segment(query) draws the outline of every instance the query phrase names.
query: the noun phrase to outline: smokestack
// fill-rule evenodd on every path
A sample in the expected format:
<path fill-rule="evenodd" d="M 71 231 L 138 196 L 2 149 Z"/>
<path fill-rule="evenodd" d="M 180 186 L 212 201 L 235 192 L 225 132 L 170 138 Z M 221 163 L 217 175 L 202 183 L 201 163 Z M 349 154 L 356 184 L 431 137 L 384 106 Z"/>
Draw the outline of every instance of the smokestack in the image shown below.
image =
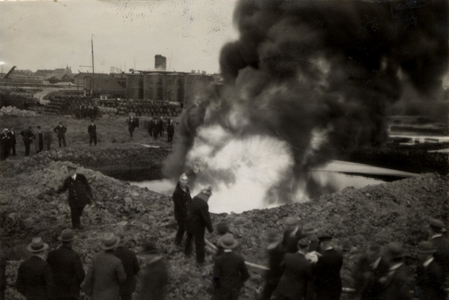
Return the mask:
<path fill-rule="evenodd" d="M 155 69 L 158 70 L 162 71 L 166 71 L 166 57 L 158 54 L 159 55 L 155 55 Z"/>

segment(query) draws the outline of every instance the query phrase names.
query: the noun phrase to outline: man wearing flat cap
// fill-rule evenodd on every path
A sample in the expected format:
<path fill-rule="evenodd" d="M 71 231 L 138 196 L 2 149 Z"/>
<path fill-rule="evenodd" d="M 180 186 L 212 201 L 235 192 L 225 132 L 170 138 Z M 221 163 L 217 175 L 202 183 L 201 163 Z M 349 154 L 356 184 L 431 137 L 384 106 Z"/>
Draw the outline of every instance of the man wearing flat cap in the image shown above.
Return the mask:
<path fill-rule="evenodd" d="M 226 233 L 217 243 L 224 249 L 224 253 L 216 259 L 213 269 L 213 286 L 214 300 L 237 300 L 239 297 L 240 291 L 244 284 L 250 277 L 244 260 L 242 256 L 234 252 L 234 250 L 239 244 L 237 240 L 236 241 L 231 233 Z"/>
<path fill-rule="evenodd" d="M 120 259 L 115 256 L 114 251 L 120 242 L 120 238 L 111 233 L 106 233 L 103 238 L 100 246 L 104 251 L 97 254 L 93 257 L 88 269 L 84 284 L 84 289 L 87 295 L 91 297 L 90 300 L 120 300 L 119 285 L 125 282 L 127 277 Z"/>
<path fill-rule="evenodd" d="M 445 300 L 447 294 L 444 290 L 444 277 L 442 269 L 435 261 L 433 255 L 436 251 L 431 242 L 425 241 L 419 244 L 417 249 L 418 259 L 420 263 L 417 268 L 417 274 L 415 282 L 415 297 L 421 300 Z"/>
<path fill-rule="evenodd" d="M 172 196 L 174 204 L 174 213 L 176 221 L 178 226 L 177 233 L 175 239 L 175 243 L 177 246 L 181 246 L 182 241 L 185 231 L 185 224 L 189 207 L 192 201 L 191 194 L 190 196 L 190 191 L 187 185 L 188 183 L 188 178 L 186 174 L 182 174 Z"/>
<path fill-rule="evenodd" d="M 336 300 L 340 299 L 342 288 L 342 284 L 340 275 L 340 271 L 343 263 L 343 258 L 342 254 L 334 249 L 331 245 L 332 236 L 328 235 L 319 236 L 321 255 L 318 260 L 318 261 L 314 267 L 315 281 L 314 279 L 315 300 Z"/>
<path fill-rule="evenodd" d="M 307 260 L 305 256 L 309 247 L 310 241 L 304 238 L 298 241 L 298 250 L 295 254 L 286 253 L 284 259 L 281 265 L 284 269 L 284 272 L 280 280 L 275 293 L 277 300 L 306 300 L 308 284 L 311 279 L 312 281 L 312 266 L 311 262 Z"/>
<path fill-rule="evenodd" d="M 69 190 L 68 201 L 71 212 L 71 217 L 72 225 L 74 229 L 83 229 L 80 219 L 85 206 L 92 203 L 92 191 L 90 186 L 86 178 L 83 174 L 77 174 L 75 166 L 70 165 L 67 167 L 69 175 L 65 180 L 62 186 L 58 189 L 57 193 L 61 193 L 66 191 L 67 189 Z"/>
<path fill-rule="evenodd" d="M 443 272 L 448 280 L 449 268 L 449 239 L 445 235 L 446 230 L 443 221 L 433 218 L 429 219 L 428 231 L 430 240 L 429 240 L 432 244 L 436 251 L 434 255 L 435 260 L 442 268 Z"/>
<path fill-rule="evenodd" d="M 185 254 L 190 255 L 192 251 L 192 239 L 195 239 L 196 260 L 198 264 L 203 264 L 205 259 L 205 241 L 204 239 L 206 227 L 211 234 L 213 232 L 213 228 L 209 213 L 208 201 L 212 193 L 210 188 L 208 188 L 203 190 L 196 196 L 192 200 L 191 204 L 189 208 L 188 213 L 186 220 L 186 226 L 187 236 L 185 248 Z"/>
<path fill-rule="evenodd" d="M 73 242 L 76 238 L 75 233 L 72 229 L 65 229 L 58 238 L 62 244 L 58 249 L 50 251 L 47 258 L 47 261 L 51 267 L 54 276 L 55 286 L 56 284 L 54 297 L 57 299 L 78 299 L 80 296 L 80 287 L 85 277 L 85 274 L 79 254 L 72 249 Z"/>
<path fill-rule="evenodd" d="M 27 246 L 27 250 L 33 255 L 28 259 L 21 263 L 19 267 L 16 283 L 16 289 L 29 300 L 45 300 L 50 299 L 53 295 L 54 285 L 54 281 L 51 267 L 45 260 L 45 255 L 48 248 L 48 244 L 44 243 L 41 237 L 32 238 L 32 242 Z"/>
<path fill-rule="evenodd" d="M 386 254 L 389 258 L 390 264 L 389 271 L 385 277 L 381 278 L 382 287 L 376 299 L 396 299 L 406 300 L 414 298 L 411 292 L 413 289 L 413 281 L 408 270 L 403 261 L 405 254 L 402 244 L 398 242 L 392 242 L 387 245 Z"/>

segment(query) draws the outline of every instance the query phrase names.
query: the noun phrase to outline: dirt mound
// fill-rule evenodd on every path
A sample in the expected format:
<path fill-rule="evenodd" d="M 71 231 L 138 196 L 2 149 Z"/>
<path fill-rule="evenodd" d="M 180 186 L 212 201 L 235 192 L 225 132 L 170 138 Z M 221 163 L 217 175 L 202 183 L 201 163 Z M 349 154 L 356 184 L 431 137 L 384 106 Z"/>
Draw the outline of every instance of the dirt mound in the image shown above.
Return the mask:
<path fill-rule="evenodd" d="M 338 193 L 324 196 L 313 202 L 288 205 L 271 209 L 249 211 L 242 214 L 221 214 L 212 216 L 214 223 L 225 219 L 241 244 L 242 253 L 249 262 L 266 264 L 264 246 L 261 233 L 268 228 L 275 228 L 282 232 L 285 218 L 294 214 L 300 216 L 304 223 L 312 223 L 323 233 L 332 233 L 335 237 L 335 244 L 343 250 L 345 261 L 343 272 L 344 286 L 350 285 L 349 267 L 355 256 L 371 242 L 386 243 L 391 240 L 397 240 L 405 243 L 409 249 L 425 238 L 424 220 L 430 216 L 447 219 L 448 211 L 448 178 L 435 174 L 426 174 L 421 176 L 391 183 L 355 190 L 350 188 Z M 171 271 L 170 295 L 167 299 L 208 299 L 211 279 L 207 268 L 197 268 L 193 258 L 188 259 L 173 246 L 176 225 L 174 220 L 171 198 L 104 176 L 100 173 L 80 167 L 78 172 L 86 175 L 93 189 L 96 202 L 95 207 L 85 211 L 82 221 L 88 228 L 79 233 L 80 237 L 73 247 L 80 253 L 85 267 L 99 248 L 99 240 L 104 232 L 113 230 L 119 226 L 125 226 L 127 246 L 136 250 L 143 241 L 153 238 L 166 257 Z M 20 299 L 13 286 L 16 278 L 17 267 L 26 254 L 25 247 L 32 237 L 39 235 L 53 247 L 58 247 L 57 237 L 63 229 L 70 226 L 70 217 L 66 194 L 56 195 L 50 192 L 61 184 L 66 176 L 66 162 L 56 162 L 46 157 L 35 156 L 21 161 L 7 161 L 1 164 L 0 197 L 2 208 L 0 215 L 0 226 L 2 230 L 2 250 L 9 257 L 7 274 L 8 284 L 7 299 Z M 262 272 L 256 269 L 250 269 L 251 278 L 246 285 L 244 299 L 253 299 L 263 283 Z M 208 253 L 207 263 L 211 263 L 211 257 Z M 213 235 L 205 237 L 214 241 Z"/>

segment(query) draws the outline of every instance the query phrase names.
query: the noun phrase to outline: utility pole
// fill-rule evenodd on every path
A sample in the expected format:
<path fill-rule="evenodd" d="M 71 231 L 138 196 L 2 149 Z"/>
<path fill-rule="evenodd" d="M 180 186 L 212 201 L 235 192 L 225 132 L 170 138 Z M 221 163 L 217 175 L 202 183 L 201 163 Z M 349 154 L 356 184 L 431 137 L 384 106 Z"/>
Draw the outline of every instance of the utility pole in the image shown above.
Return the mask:
<path fill-rule="evenodd" d="M 93 40 L 93 33 L 91 37 L 91 41 L 92 57 L 92 73 L 95 74 L 94 69 L 94 55 Z"/>

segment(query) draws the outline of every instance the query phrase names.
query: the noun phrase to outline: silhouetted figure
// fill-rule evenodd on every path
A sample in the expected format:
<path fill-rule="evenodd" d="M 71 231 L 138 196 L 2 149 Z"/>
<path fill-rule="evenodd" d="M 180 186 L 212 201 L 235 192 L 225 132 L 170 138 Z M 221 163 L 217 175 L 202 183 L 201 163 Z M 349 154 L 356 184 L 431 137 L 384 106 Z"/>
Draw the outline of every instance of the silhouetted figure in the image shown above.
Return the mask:
<path fill-rule="evenodd" d="M 47 258 L 47 261 L 51 267 L 53 273 L 55 284 L 55 291 L 54 295 L 56 299 L 78 299 L 80 296 L 80 287 L 85 277 L 85 274 L 79 254 L 72 249 L 73 242 L 76 238 L 74 231 L 70 229 L 64 230 L 59 238 L 62 244 L 58 249 L 50 251 Z"/>
<path fill-rule="evenodd" d="M 187 217 L 189 207 L 192 201 L 191 194 L 190 196 L 190 191 L 187 185 L 188 183 L 188 178 L 186 174 L 182 174 L 172 196 L 174 204 L 174 213 L 176 221 L 178 226 L 177 233 L 175 239 L 175 245 L 181 246 L 182 241 L 185 231 L 185 225 Z"/>
<path fill-rule="evenodd" d="M 15 127 L 11 127 L 8 133 L 10 140 L 9 139 L 10 145 L 10 150 L 12 150 L 12 156 L 16 156 L 16 134 L 14 128 Z"/>
<path fill-rule="evenodd" d="M 174 125 L 172 120 L 170 120 L 167 127 L 167 142 L 171 142 L 173 141 L 174 131 Z"/>
<path fill-rule="evenodd" d="M 58 133 L 57 134 L 59 146 L 60 148 L 63 144 L 64 147 L 66 147 L 66 143 L 65 134 L 67 130 L 67 128 L 61 124 L 63 123 L 61 122 L 60 121 L 58 126 L 54 128 L 54 132 Z"/>
<path fill-rule="evenodd" d="M 6 160 L 9 154 L 10 150 L 10 137 L 8 134 L 8 129 L 6 128 L 4 128 L 0 140 L 0 160 L 4 161 L 5 160 Z"/>
<path fill-rule="evenodd" d="M 29 156 L 30 152 L 30 146 L 33 141 L 35 137 L 34 133 L 32 132 L 31 127 L 26 128 L 28 129 L 23 130 L 20 134 L 22 135 L 24 144 L 25 146 L 25 156 Z"/>
<path fill-rule="evenodd" d="M 36 153 L 42 152 L 44 147 L 44 140 L 43 133 L 40 126 L 37 126 L 38 131 L 37 134 L 37 139 L 38 145 Z"/>
<path fill-rule="evenodd" d="M 93 141 L 95 146 L 97 145 L 97 140 L 96 123 L 95 125 L 93 119 L 88 127 L 88 131 L 90 139 L 89 138 L 89 143 L 90 147 Z"/>
<path fill-rule="evenodd" d="M 126 248 L 124 245 L 125 231 L 121 230 L 116 234 L 120 238 L 120 242 L 118 246 L 115 250 L 115 255 L 120 259 L 122 263 L 127 277 L 126 281 L 120 284 L 120 300 L 132 300 L 132 296 L 136 288 L 136 276 L 140 270 L 139 264 L 135 252 L 131 250 Z"/>

